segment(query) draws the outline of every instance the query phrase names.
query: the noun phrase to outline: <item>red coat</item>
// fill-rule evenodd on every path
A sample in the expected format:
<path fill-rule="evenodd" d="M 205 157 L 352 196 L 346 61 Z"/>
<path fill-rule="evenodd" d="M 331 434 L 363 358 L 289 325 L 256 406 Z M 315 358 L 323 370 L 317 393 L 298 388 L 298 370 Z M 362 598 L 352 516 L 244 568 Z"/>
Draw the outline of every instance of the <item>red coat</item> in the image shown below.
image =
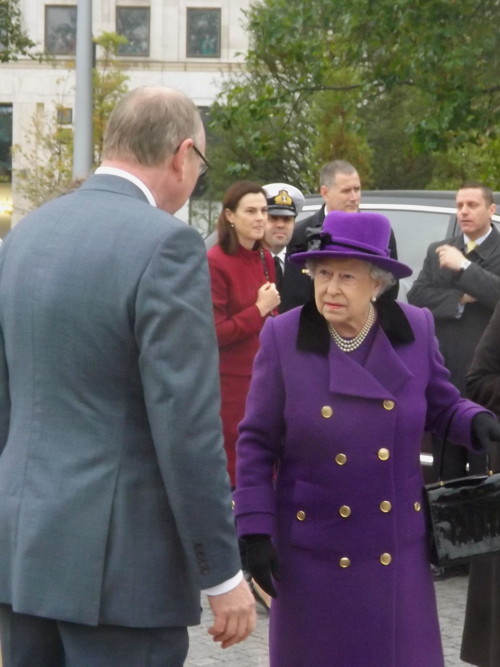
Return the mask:
<path fill-rule="evenodd" d="M 208 260 L 211 278 L 211 285 L 216 331 L 219 346 L 221 385 L 221 415 L 224 433 L 224 443 L 228 460 L 228 469 L 233 487 L 235 483 L 235 445 L 237 437 L 237 427 L 244 414 L 245 404 L 251 377 L 253 361 L 259 346 L 259 334 L 266 318 L 262 317 L 256 304 L 258 289 L 267 281 L 260 253 L 255 250 L 248 250 L 241 246 L 235 255 L 227 255 L 218 244 L 208 250 Z M 269 251 L 263 251 L 270 282 L 275 280 L 274 264 Z"/>

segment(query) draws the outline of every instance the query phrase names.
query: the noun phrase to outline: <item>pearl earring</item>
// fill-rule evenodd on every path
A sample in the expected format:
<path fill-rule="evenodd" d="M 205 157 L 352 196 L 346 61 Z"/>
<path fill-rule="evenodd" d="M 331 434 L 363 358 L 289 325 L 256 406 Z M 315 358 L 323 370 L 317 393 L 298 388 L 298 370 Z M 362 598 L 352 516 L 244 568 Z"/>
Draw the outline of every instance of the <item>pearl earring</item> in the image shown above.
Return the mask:
<path fill-rule="evenodd" d="M 376 296 L 372 296 L 370 300 L 372 302 L 370 303 L 375 303 L 377 301 L 377 297 Z"/>

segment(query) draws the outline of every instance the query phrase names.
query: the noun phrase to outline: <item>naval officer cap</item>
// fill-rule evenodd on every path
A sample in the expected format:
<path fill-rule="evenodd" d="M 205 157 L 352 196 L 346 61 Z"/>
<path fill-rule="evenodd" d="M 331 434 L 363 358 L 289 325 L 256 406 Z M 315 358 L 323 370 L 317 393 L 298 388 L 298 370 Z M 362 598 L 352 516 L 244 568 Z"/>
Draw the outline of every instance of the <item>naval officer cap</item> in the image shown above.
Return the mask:
<path fill-rule="evenodd" d="M 305 202 L 304 196 L 299 189 L 292 185 L 284 183 L 271 183 L 263 186 L 267 198 L 268 212 L 270 215 L 296 217 L 302 209 Z"/>

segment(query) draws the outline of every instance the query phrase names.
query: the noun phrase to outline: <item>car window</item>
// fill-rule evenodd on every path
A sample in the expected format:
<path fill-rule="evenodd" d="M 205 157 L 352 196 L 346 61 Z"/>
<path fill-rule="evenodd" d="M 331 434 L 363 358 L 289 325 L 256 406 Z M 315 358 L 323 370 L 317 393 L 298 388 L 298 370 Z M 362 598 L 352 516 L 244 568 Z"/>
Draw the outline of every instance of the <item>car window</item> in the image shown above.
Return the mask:
<path fill-rule="evenodd" d="M 401 280 L 398 299 L 406 302 L 406 295 L 421 269 L 425 258 L 428 246 L 434 241 L 443 240 L 448 236 L 450 228 L 454 221 L 455 215 L 449 212 L 419 211 L 392 209 L 388 210 L 378 206 L 373 208 L 369 205 L 363 206 L 363 210 L 378 212 L 384 215 L 390 220 L 396 240 L 399 260 L 413 268 L 413 275 Z"/>

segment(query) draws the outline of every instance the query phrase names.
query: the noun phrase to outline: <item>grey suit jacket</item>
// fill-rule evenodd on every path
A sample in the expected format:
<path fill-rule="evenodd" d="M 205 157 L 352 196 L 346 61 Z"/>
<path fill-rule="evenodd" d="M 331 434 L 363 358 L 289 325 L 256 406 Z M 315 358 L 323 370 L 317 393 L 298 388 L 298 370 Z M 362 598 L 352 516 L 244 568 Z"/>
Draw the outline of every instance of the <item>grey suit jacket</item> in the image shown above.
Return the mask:
<path fill-rule="evenodd" d="M 464 252 L 464 243 L 462 234 L 430 245 L 421 271 L 407 295 L 408 302 L 414 305 L 428 308 L 433 314 L 436 326 L 436 335 L 453 383 L 465 396 L 465 376 L 477 345 L 500 298 L 500 234 L 493 225 L 491 233 L 482 243 L 466 257 L 473 263 L 466 271 L 458 272 L 440 268 L 436 248 L 444 244 L 449 244 Z M 457 308 L 461 297 L 465 292 L 476 298 L 476 302 L 465 305 L 462 316 L 457 319 Z"/>
<path fill-rule="evenodd" d="M 204 242 L 195 230 L 147 203 L 140 189 L 123 178 L 95 174 L 76 191 L 50 202 L 28 216 L 8 234 L 0 255 L 0 601 L 13 604 L 14 611 L 87 624 L 107 623 L 128 626 L 183 626 L 199 622 L 199 591 L 232 577 L 240 568 L 219 419 L 218 361 Z"/>

